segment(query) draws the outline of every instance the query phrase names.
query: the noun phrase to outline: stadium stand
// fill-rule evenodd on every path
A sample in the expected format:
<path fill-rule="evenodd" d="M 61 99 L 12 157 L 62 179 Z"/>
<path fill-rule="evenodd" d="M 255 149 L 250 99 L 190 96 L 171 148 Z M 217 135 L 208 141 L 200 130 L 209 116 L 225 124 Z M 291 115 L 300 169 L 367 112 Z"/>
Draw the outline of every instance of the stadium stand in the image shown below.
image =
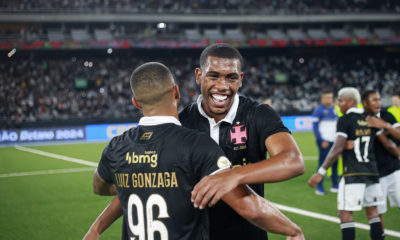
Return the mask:
<path fill-rule="evenodd" d="M 0 87 L 0 107 L 2 127 L 31 123 L 42 124 L 54 120 L 63 121 L 67 120 L 84 121 L 96 119 L 100 121 L 114 121 L 137 118 L 138 111 L 133 107 L 130 101 L 131 95 L 129 83 L 130 70 L 144 61 L 162 61 L 171 68 L 181 88 L 182 95 L 181 108 L 197 99 L 199 91 L 194 78 L 194 70 L 198 63 L 198 52 L 194 50 L 161 51 L 156 49 L 145 51 L 129 50 L 111 55 L 101 54 L 96 51 L 76 52 L 76 57 L 61 51 L 49 56 L 45 54 L 31 53 L 5 61 L 1 61 L 0 66 L 2 83 Z M 389 96 L 392 90 L 400 88 L 400 58 L 395 54 L 373 53 L 365 55 L 364 50 L 353 50 L 352 55 L 345 49 L 335 48 L 331 50 L 337 54 L 326 53 L 324 57 L 317 49 L 311 54 L 288 53 L 283 55 L 278 52 L 271 54 L 271 50 L 265 49 L 242 49 L 245 59 L 245 80 L 240 92 L 261 102 L 267 97 L 273 99 L 273 107 L 282 114 L 308 114 L 318 103 L 320 90 L 327 86 L 338 89 L 344 86 L 360 86 L 371 89 L 379 89 L 383 96 Z M 342 56 L 344 51 L 348 54 L 346 58 Z"/>
<path fill-rule="evenodd" d="M 159 0 L 149 1 L 141 1 L 129 0 L 125 1 L 111 0 L 107 1 L 85 0 L 64 0 L 50 1 L 42 0 L 34 1 L 14 0 L 12 1 L 1 1 L 0 8 L 9 11 L 23 11 L 52 12 L 56 11 L 85 12 L 143 12 L 141 13 L 162 12 L 178 12 L 191 14 L 196 13 L 226 13 L 228 12 L 245 14 L 257 12 L 268 13 L 278 13 L 282 14 L 293 13 L 307 14 L 312 13 L 323 14 L 329 12 L 353 12 L 374 11 L 379 10 L 383 12 L 400 12 L 400 2 L 391 0 L 341 1 L 329 1 L 307 0 L 292 1 L 288 0 L 281 1 L 271 0 L 264 1 L 260 0 L 251 0 L 241 1 L 237 0 L 217 1 L 184 0 L 174 1 L 163 1 Z"/>

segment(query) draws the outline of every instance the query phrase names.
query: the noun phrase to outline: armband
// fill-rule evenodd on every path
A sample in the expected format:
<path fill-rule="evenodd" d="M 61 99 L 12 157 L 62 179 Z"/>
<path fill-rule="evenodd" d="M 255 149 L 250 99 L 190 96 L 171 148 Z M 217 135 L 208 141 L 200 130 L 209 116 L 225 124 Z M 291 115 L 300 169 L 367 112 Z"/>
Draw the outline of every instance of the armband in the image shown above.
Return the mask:
<path fill-rule="evenodd" d="M 323 176 L 325 176 L 327 172 L 328 171 L 321 166 L 318 170 L 318 173 Z"/>

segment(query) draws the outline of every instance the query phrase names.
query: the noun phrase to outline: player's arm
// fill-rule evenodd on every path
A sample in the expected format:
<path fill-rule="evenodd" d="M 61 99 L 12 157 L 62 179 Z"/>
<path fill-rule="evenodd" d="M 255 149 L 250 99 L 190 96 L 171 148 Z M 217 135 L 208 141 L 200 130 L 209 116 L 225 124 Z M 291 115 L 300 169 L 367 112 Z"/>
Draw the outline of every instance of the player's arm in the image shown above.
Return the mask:
<path fill-rule="evenodd" d="M 269 183 L 277 182 L 287 180 L 300 175 L 304 173 L 305 169 L 304 164 L 303 157 L 293 137 L 288 132 L 279 132 L 268 137 L 265 141 L 265 145 L 271 157 L 256 163 L 233 169 L 231 174 L 237 177 L 239 184 L 246 184 Z"/>
<path fill-rule="evenodd" d="M 211 206 L 217 203 L 223 195 L 230 191 L 240 184 L 246 184 L 269 183 L 283 181 L 295 177 L 304 173 L 305 169 L 302 155 L 293 138 L 288 132 L 280 132 L 270 136 L 265 140 L 265 144 L 269 152 L 271 157 L 256 163 L 246 165 L 232 170 L 228 172 L 223 172 L 205 177 L 196 185 L 192 192 L 192 200 L 194 204 L 199 206 L 201 203 L 210 202 L 209 205 Z"/>
<path fill-rule="evenodd" d="M 396 157 L 400 157 L 400 150 L 393 142 L 388 139 L 386 135 L 383 132 L 377 135 L 378 140 L 381 142 L 381 143 L 384 148 L 391 154 Z"/>
<path fill-rule="evenodd" d="M 304 239 L 304 237 L 301 228 L 294 223 L 277 209 L 273 204 L 264 198 L 258 195 L 246 185 L 240 185 L 233 190 L 222 197 L 222 200 L 235 210 L 240 215 L 254 225 L 266 231 L 292 237 L 296 239 Z"/>
<path fill-rule="evenodd" d="M 317 173 L 312 176 L 308 182 L 308 184 L 312 187 L 316 187 L 317 185 L 323 178 L 326 173 L 327 169 L 335 163 L 345 148 L 347 138 L 341 135 L 337 135 L 334 143 L 326 158 L 324 162 L 321 166 Z"/>
<path fill-rule="evenodd" d="M 395 124 L 393 125 L 388 122 L 384 121 L 383 119 L 374 117 L 372 116 L 368 116 L 366 119 L 368 123 L 369 126 L 372 127 L 385 130 L 395 138 L 400 141 L 400 126 L 399 124 Z"/>
<path fill-rule="evenodd" d="M 86 234 L 83 239 L 86 240 L 95 240 L 99 239 L 101 234 L 114 222 L 120 217 L 123 213 L 118 196 L 116 196 L 112 201 L 97 218 L 90 228 L 88 232 Z"/>
<path fill-rule="evenodd" d="M 100 195 L 109 196 L 116 195 L 117 193 L 115 185 L 106 181 L 101 177 L 96 168 L 96 170 L 93 177 L 93 192 L 96 194 Z"/>

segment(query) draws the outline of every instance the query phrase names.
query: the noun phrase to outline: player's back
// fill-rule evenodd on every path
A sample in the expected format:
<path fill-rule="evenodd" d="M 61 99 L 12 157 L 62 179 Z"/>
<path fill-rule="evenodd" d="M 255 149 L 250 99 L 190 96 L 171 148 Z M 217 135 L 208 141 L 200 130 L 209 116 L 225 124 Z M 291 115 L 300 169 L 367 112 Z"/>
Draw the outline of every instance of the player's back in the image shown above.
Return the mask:
<path fill-rule="evenodd" d="M 106 155 L 109 160 L 113 181 L 117 187 L 118 194 L 124 213 L 124 222 L 123 239 L 129 239 L 129 237 L 138 237 L 138 239 L 209 239 L 208 218 L 206 210 L 201 211 L 194 208 L 190 200 L 190 193 L 194 186 L 202 177 L 218 170 L 217 160 L 222 154 L 217 145 L 207 136 L 171 123 L 152 126 L 139 126 L 126 132 L 113 140 L 105 150 Z"/>
<path fill-rule="evenodd" d="M 337 134 L 345 136 L 349 140 L 354 141 L 354 147 L 343 151 L 343 174 L 346 183 L 378 183 L 378 173 L 376 160 L 373 147 L 377 130 L 369 127 L 365 119 L 366 117 L 362 109 L 351 108 L 343 117 L 339 118 L 337 128 Z"/>
<path fill-rule="evenodd" d="M 379 171 L 380 177 L 386 176 L 390 174 L 399 169 L 400 169 L 400 162 L 397 157 L 393 155 L 385 149 L 385 148 L 380 141 L 375 141 L 375 146 L 374 144 L 375 150 L 375 156 L 377 160 L 378 169 Z M 400 123 L 398 123 L 392 114 L 387 111 L 383 110 L 382 110 L 379 115 L 380 118 L 389 123 L 395 128 L 399 126 L 400 126 Z M 400 141 L 394 138 L 391 134 L 387 134 L 387 137 L 398 146 L 400 145 Z M 381 133 L 384 134 L 386 133 Z"/>

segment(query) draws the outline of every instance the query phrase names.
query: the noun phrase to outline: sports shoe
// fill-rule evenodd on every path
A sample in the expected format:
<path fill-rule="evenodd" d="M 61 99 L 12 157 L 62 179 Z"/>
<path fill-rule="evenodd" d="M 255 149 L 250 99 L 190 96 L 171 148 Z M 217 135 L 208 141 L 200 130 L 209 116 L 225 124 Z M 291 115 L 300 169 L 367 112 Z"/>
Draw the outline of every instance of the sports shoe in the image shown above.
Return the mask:
<path fill-rule="evenodd" d="M 339 192 L 338 191 L 338 187 L 332 187 L 331 189 L 330 187 L 330 192 L 335 193 Z"/>
<path fill-rule="evenodd" d="M 316 195 L 321 195 L 319 196 L 325 195 L 325 191 L 323 189 L 322 191 L 319 189 L 318 188 L 315 192 Z"/>

